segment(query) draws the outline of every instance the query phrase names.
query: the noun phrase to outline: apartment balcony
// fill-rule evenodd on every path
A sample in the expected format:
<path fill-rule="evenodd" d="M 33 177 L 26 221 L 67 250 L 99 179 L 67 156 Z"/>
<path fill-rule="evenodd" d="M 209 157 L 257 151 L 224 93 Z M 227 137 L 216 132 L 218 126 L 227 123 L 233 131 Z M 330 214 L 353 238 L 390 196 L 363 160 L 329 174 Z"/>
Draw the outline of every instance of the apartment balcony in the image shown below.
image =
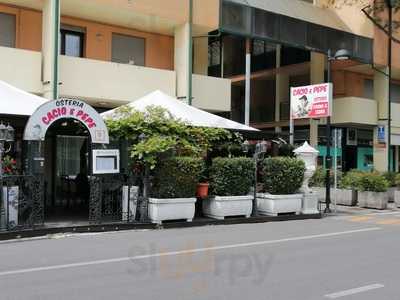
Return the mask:
<path fill-rule="evenodd" d="M 231 111 L 231 79 L 226 79 L 213 77 L 194 74 L 193 77 L 193 105 L 198 108 L 205 110 L 217 112 L 226 111 Z"/>
<path fill-rule="evenodd" d="M 373 125 L 377 125 L 378 121 L 378 108 L 377 101 L 370 99 L 358 97 L 346 97 L 342 98 L 335 98 L 333 102 L 333 111 L 332 124 L 352 124 Z"/>
<path fill-rule="evenodd" d="M 137 99 L 153 91 L 158 89 L 171 96 L 175 96 L 176 76 L 174 71 L 164 70 L 132 65 L 115 63 L 95 60 L 65 56 L 60 56 L 60 96 L 77 97 L 93 102 L 102 102 L 109 107 L 117 106 Z"/>
<path fill-rule="evenodd" d="M 155 90 L 160 90 L 172 96 L 176 96 L 176 72 L 167 70 L 124 64 L 65 56 L 60 56 L 60 96 L 75 97 L 84 99 L 96 104 L 103 102 L 105 106 L 112 107 L 120 105 L 137 99 Z M 198 75 L 193 75 L 193 105 L 204 110 L 215 111 L 230 111 L 231 87 L 230 80 Z"/>
<path fill-rule="evenodd" d="M 174 71 L 95 60 L 65 56 L 60 56 L 59 78 L 60 84 L 60 96 L 81 98 L 95 105 L 102 104 L 107 107 L 115 107 L 139 98 L 158 89 L 172 96 L 176 96 L 176 72 Z M 0 79 L 26 91 L 40 95 L 43 93 L 43 88 L 41 71 L 42 57 L 40 52 L 31 51 L 5 47 L 0 47 Z M 199 108 L 210 111 L 230 111 L 231 99 L 231 80 L 199 75 L 193 75 L 193 105 Z"/>
<path fill-rule="evenodd" d="M 4 81 L 26 91 L 37 94 L 41 94 L 43 90 L 41 79 L 41 53 L 39 52 L 25 50 L 5 47 L 0 47 L 0 80 Z"/>

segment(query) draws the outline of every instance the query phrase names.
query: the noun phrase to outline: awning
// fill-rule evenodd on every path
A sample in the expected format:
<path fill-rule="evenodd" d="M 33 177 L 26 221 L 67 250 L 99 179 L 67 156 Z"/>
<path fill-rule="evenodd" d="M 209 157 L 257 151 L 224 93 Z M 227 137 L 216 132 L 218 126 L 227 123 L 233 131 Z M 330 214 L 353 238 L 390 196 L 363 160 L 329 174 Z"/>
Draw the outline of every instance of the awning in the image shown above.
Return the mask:
<path fill-rule="evenodd" d="M 32 115 L 37 108 L 44 103 L 47 102 L 47 99 L 34 95 L 19 89 L 3 81 L 0 81 L 0 114 L 5 115 L 13 115 L 28 116 Z"/>
<path fill-rule="evenodd" d="M 259 130 L 234 121 L 223 118 L 188 105 L 158 90 L 157 90 L 135 101 L 130 102 L 127 106 L 131 107 L 139 111 L 145 111 L 147 107 L 156 106 L 164 108 L 171 113 L 174 117 L 194 126 L 205 127 L 210 127 L 221 128 L 244 131 L 257 131 Z M 119 118 L 118 108 L 102 113 L 103 118 Z"/>
<path fill-rule="evenodd" d="M 283 15 L 316 24 L 344 31 L 351 32 L 350 28 L 335 14 L 335 12 L 329 9 L 320 8 L 304 1 L 282 0 L 230 0 L 240 4 L 257 8 L 274 13 Z"/>

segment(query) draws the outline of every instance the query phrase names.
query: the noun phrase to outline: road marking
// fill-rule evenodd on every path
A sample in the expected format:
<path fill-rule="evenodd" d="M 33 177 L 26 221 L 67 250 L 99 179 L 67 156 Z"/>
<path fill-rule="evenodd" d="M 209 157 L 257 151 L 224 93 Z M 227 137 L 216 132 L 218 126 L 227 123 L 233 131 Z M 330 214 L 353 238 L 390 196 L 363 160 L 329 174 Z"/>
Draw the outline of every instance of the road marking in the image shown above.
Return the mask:
<path fill-rule="evenodd" d="M 326 295 L 324 296 L 331 299 L 334 299 L 351 295 L 359 293 L 365 292 L 376 289 L 382 288 L 385 286 L 382 284 L 371 284 L 373 285 L 369 285 L 357 288 L 341 291 L 339 292 Z"/>
<path fill-rule="evenodd" d="M 357 217 L 352 217 L 351 216 L 350 221 L 355 222 L 363 222 L 368 221 L 374 218 L 371 216 L 355 216 Z"/>
<path fill-rule="evenodd" d="M 158 253 L 128 257 L 124 257 L 109 259 L 90 261 L 67 264 L 56 265 L 14 270 L 4 271 L 0 272 L 0 277 L 12 275 L 31 273 L 45 271 L 64 269 L 97 265 L 139 260 L 169 256 L 173 256 L 206 252 L 211 251 L 215 251 L 238 248 L 267 245 L 293 241 L 309 240 L 313 239 L 338 236 L 380 230 L 380 227 L 372 227 L 355 230 L 329 233 L 288 238 L 273 240 L 268 240 L 246 243 L 235 244 L 202 248 Z"/>
<path fill-rule="evenodd" d="M 376 224 L 383 225 L 393 225 L 400 224 L 400 219 L 386 219 L 388 220 L 383 220 L 376 222 Z"/>

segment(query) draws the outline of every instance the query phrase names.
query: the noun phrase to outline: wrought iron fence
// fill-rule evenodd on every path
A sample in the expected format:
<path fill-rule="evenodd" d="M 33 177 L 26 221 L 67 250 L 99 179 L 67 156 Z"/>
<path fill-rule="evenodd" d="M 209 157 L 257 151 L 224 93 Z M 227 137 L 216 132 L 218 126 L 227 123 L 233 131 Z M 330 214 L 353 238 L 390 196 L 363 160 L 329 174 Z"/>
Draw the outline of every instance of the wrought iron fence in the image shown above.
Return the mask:
<path fill-rule="evenodd" d="M 92 176 L 90 179 L 90 189 L 89 212 L 89 223 L 94 224 L 116 222 L 134 222 L 137 216 L 136 211 L 141 198 L 140 195 L 140 178 L 128 176 L 121 174 L 117 175 L 113 174 L 109 175 Z"/>
<path fill-rule="evenodd" d="M 36 227 L 37 226 L 42 226 L 44 221 L 44 180 L 42 176 L 33 176 L 18 175 L 14 176 L 6 176 L 0 177 L 0 230 L 16 230 Z"/>

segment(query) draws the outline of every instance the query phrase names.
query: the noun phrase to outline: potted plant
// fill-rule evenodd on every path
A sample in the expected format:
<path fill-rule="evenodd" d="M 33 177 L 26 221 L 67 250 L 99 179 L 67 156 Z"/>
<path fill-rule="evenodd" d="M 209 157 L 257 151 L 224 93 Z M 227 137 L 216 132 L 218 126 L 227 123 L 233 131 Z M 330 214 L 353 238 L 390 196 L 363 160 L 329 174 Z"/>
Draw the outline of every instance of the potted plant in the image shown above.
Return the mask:
<path fill-rule="evenodd" d="M 395 172 L 389 171 L 391 172 L 384 172 L 383 174 L 384 178 L 388 181 L 389 185 L 388 191 L 389 201 L 390 202 L 394 202 L 394 198 L 395 190 L 397 190 L 396 183 L 396 177 L 397 173 Z"/>
<path fill-rule="evenodd" d="M 207 173 L 207 168 L 204 168 L 204 170 L 200 176 L 199 183 L 197 184 L 196 193 L 197 198 L 203 199 L 207 197 L 209 193 L 209 185 Z"/>
<path fill-rule="evenodd" d="M 172 220 L 185 219 L 190 222 L 194 218 L 196 197 L 195 196 L 197 183 L 204 168 L 204 162 L 202 158 L 184 157 L 175 157 L 161 160 L 156 167 L 152 178 L 151 197 L 149 198 L 148 213 L 151 222 L 159 224 L 166 220 Z"/>
<path fill-rule="evenodd" d="M 260 214 L 277 216 L 280 213 L 293 213 L 300 214 L 302 207 L 302 199 L 303 195 L 298 192 L 302 185 L 305 171 L 305 165 L 303 161 L 297 158 L 283 157 L 266 158 L 263 163 L 263 177 L 265 193 L 257 194 L 257 209 Z"/>
<path fill-rule="evenodd" d="M 358 191 L 358 204 L 360 207 L 364 207 L 380 209 L 386 209 L 387 207 L 389 196 L 387 192 L 388 186 L 389 188 L 389 183 L 383 176 L 376 172 L 362 174 L 358 184 L 359 193 Z"/>
<path fill-rule="evenodd" d="M 214 158 L 209 172 L 210 174 L 210 186 L 212 196 L 204 200 L 203 201 L 203 214 L 209 217 L 219 219 L 223 219 L 228 216 L 234 216 L 243 215 L 246 217 L 250 217 L 252 210 L 252 206 L 253 196 L 248 194 L 254 181 L 254 173 L 255 167 L 254 162 L 251 158 L 240 157 L 236 158 Z"/>
<path fill-rule="evenodd" d="M 339 186 L 334 195 L 336 198 L 336 203 L 341 205 L 354 206 L 357 204 L 358 189 L 359 181 L 364 173 L 360 171 L 356 170 L 351 170 L 344 175 L 340 181 Z"/>

